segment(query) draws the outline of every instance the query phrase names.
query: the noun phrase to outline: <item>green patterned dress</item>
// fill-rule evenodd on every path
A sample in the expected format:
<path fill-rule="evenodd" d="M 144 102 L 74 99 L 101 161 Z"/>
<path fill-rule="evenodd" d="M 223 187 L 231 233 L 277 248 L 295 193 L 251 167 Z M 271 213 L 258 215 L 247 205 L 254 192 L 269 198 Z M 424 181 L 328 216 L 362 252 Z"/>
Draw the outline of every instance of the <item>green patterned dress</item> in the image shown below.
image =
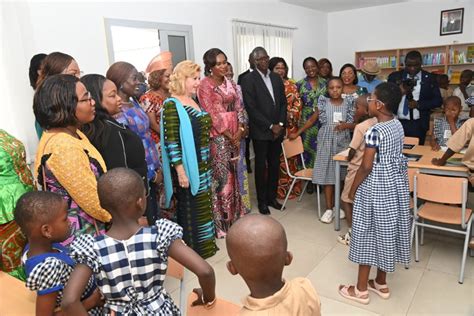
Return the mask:
<path fill-rule="evenodd" d="M 183 229 L 183 239 L 187 245 L 197 252 L 202 258 L 208 258 L 214 255 L 217 250 L 213 217 L 211 205 L 212 198 L 211 193 L 211 172 L 209 159 L 210 155 L 209 145 L 211 124 L 211 119 L 208 113 L 204 111 L 198 111 L 192 107 L 183 105 L 189 116 L 192 128 L 198 164 L 200 184 L 199 189 L 196 195 L 192 195 L 190 188 L 181 188 L 178 183 L 177 175 L 174 166 L 182 164 L 182 154 L 180 138 L 180 126 L 179 119 L 175 103 L 171 100 L 167 100 L 164 105 L 163 113 L 164 131 L 164 142 L 171 166 L 174 191 L 174 195 L 177 200 L 177 222 Z"/>
<path fill-rule="evenodd" d="M 14 210 L 17 200 L 25 193 L 33 190 L 33 179 L 30 171 L 26 163 L 25 150 L 23 144 L 5 131 L 0 129 L 0 256 L 0 269 L 21 280 L 25 280 L 25 275 L 24 270 L 21 264 L 21 256 L 26 242 L 26 238 L 14 220 Z"/>
<path fill-rule="evenodd" d="M 302 79 L 296 83 L 300 96 L 301 100 L 303 104 L 301 113 L 300 126 L 302 126 L 312 115 L 317 108 L 317 102 L 319 97 L 326 94 L 326 80 L 320 77 L 319 76 L 317 86 L 312 87 L 308 77 Z M 304 153 L 303 155 L 306 166 L 310 168 L 314 165 L 317 149 L 317 138 L 319 126 L 319 120 L 313 126 L 309 128 L 301 135 L 304 147 Z"/>

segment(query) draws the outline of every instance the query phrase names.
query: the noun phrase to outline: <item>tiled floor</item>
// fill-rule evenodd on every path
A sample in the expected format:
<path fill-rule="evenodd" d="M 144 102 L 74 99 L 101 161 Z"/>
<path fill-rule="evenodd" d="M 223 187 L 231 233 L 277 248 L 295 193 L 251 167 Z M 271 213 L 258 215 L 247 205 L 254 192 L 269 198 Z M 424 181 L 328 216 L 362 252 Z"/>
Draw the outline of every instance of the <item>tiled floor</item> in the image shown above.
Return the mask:
<path fill-rule="evenodd" d="M 284 277 L 289 279 L 299 276 L 304 276 L 309 278 L 320 295 L 322 304 L 322 314 L 328 315 L 474 315 L 474 257 L 467 257 L 464 284 L 460 285 L 458 279 L 463 240 L 458 237 L 450 236 L 433 231 L 426 231 L 424 245 L 420 247 L 420 262 L 412 262 L 409 269 L 399 266 L 394 274 L 389 274 L 388 281 L 392 294 L 391 299 L 383 300 L 372 294 L 370 305 L 363 305 L 347 301 L 337 293 L 338 284 L 355 283 L 357 275 L 357 266 L 348 260 L 348 247 L 340 244 L 336 240 L 340 232 L 334 231 L 334 226 L 321 223 L 317 218 L 316 199 L 314 194 L 305 196 L 299 204 L 296 200 L 288 202 L 286 211 L 282 212 L 271 209 L 273 217 L 279 220 L 285 228 L 289 243 L 289 250 L 295 255 L 292 264 L 284 269 Z M 220 250 L 216 255 L 208 260 L 215 270 L 217 284 L 216 291 L 218 296 L 238 304 L 243 296 L 247 295 L 249 291 L 242 279 L 229 273 L 225 267 L 228 260 L 224 239 L 218 241 Z M 166 279 L 165 286 L 175 301 L 179 302 L 179 285 L 176 280 Z M 185 277 L 185 293 L 189 293 L 194 287 L 198 287 L 197 277 L 187 271 Z M 470 205 L 474 204 L 474 195 L 470 193 Z M 346 231 L 345 221 L 342 221 L 342 232 Z M 256 213 L 254 193 L 252 200 Z"/>

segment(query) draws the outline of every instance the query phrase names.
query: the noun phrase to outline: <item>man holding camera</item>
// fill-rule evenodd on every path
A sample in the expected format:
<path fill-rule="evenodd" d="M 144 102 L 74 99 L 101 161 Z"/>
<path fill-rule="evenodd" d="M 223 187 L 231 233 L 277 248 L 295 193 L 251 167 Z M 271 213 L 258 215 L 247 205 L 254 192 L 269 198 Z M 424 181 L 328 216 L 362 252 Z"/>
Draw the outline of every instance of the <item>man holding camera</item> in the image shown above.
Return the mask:
<path fill-rule="evenodd" d="M 420 145 L 424 144 L 427 131 L 429 130 L 429 125 L 431 110 L 442 105 L 442 99 L 436 77 L 432 74 L 421 69 L 422 63 L 422 57 L 419 51 L 410 51 L 405 58 L 405 69 L 391 73 L 388 78 L 387 82 L 392 82 L 400 86 L 403 96 L 398 108 L 396 114 L 402 125 L 406 136 L 419 138 Z"/>

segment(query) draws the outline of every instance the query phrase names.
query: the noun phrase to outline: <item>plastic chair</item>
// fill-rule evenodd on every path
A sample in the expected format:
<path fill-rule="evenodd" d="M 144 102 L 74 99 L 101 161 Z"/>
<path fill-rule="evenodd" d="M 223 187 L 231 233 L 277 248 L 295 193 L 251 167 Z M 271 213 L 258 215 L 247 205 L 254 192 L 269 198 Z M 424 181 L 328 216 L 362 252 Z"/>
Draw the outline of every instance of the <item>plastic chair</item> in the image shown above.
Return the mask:
<path fill-rule="evenodd" d="M 286 139 L 281 143 L 285 164 L 286 170 L 288 175 L 292 180 L 291 184 L 286 196 L 281 210 L 283 210 L 287 202 L 289 196 L 292 191 L 296 181 L 301 180 L 306 182 L 298 200 L 300 202 L 306 190 L 309 181 L 312 181 L 313 168 L 306 168 L 304 161 L 303 156 L 304 149 L 301 137 L 300 136 L 293 140 Z M 293 174 L 289 168 L 288 159 L 294 157 L 298 156 L 299 155 L 301 163 L 303 168 L 299 170 Z M 317 190 L 318 216 L 321 218 L 320 191 L 319 186 L 316 186 Z"/>
<path fill-rule="evenodd" d="M 459 279 L 459 283 L 463 284 L 465 264 L 467 253 L 472 222 L 473 221 L 472 210 L 466 208 L 468 192 L 468 181 L 464 178 L 446 177 L 417 173 L 414 178 L 414 216 L 413 227 L 415 234 L 415 261 L 419 262 L 418 245 L 418 231 L 417 226 L 422 227 L 422 234 L 420 244 L 423 244 L 423 228 L 426 227 L 461 234 L 465 236 Z M 462 226 L 460 230 L 431 224 L 431 222 Z M 423 206 L 418 207 L 418 199 L 424 200 Z M 461 207 L 453 205 L 443 205 L 445 204 L 456 204 L 461 205 Z M 430 224 L 425 223 L 425 220 L 429 220 Z"/>
<path fill-rule="evenodd" d="M 191 306 L 192 302 L 197 299 L 197 295 L 193 292 L 188 296 L 187 307 L 187 311 L 186 315 L 189 316 L 235 316 L 239 314 L 241 307 L 231 302 L 218 298 L 217 297 L 216 302 L 213 307 L 208 309 L 203 306 Z"/>
<path fill-rule="evenodd" d="M 166 275 L 177 279 L 180 281 L 180 292 L 179 297 L 180 301 L 179 303 L 179 307 L 181 311 L 184 311 L 185 298 L 184 293 L 184 266 L 177 262 L 177 261 L 170 257 L 168 257 L 168 266 L 167 270 Z"/>
<path fill-rule="evenodd" d="M 411 145 L 419 145 L 419 138 L 415 137 L 406 137 L 405 135 L 404 140 L 404 144 Z"/>

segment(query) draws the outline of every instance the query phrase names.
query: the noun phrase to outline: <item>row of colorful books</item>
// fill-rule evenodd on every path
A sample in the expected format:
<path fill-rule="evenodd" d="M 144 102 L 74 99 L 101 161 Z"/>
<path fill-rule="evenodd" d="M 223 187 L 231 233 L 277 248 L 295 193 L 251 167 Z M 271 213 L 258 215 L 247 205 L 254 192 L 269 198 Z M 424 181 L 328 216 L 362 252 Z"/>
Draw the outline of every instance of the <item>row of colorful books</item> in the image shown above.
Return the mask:
<path fill-rule="evenodd" d="M 361 57 L 359 58 L 357 68 L 361 68 L 368 62 L 375 62 L 382 68 L 396 68 L 397 64 L 397 61 L 396 56 L 381 56 L 377 57 Z"/>

